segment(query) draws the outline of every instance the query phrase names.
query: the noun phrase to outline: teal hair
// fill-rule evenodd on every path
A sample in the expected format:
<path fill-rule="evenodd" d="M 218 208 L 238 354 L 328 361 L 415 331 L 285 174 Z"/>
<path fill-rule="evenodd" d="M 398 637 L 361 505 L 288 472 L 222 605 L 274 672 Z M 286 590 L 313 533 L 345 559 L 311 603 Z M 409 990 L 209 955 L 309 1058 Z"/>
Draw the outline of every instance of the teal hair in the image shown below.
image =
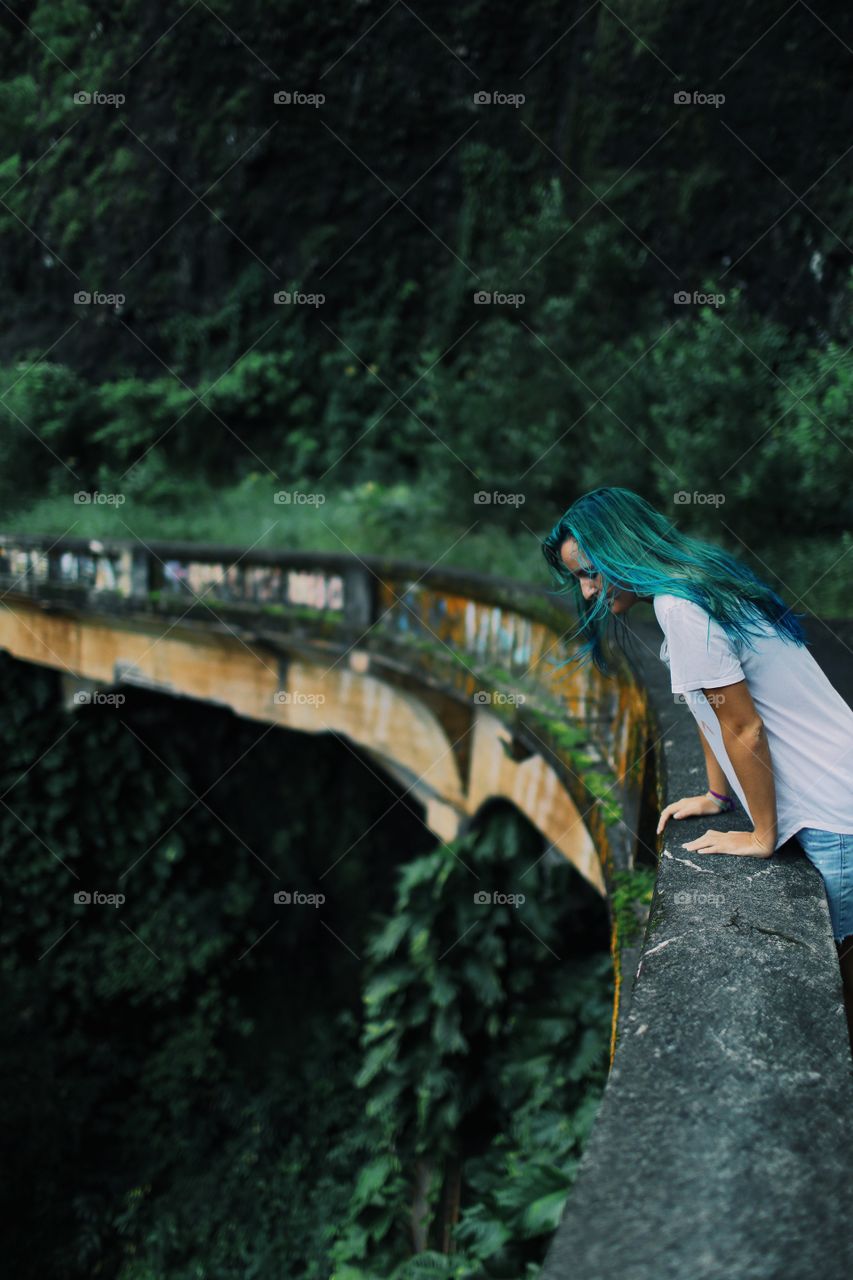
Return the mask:
<path fill-rule="evenodd" d="M 694 602 L 722 626 L 736 650 L 741 643 L 753 649 L 752 641 L 770 622 L 780 637 L 801 646 L 807 642 L 799 619 L 807 615 L 794 613 L 778 594 L 737 558 L 714 545 L 680 532 L 674 524 L 631 489 L 605 486 L 582 495 L 567 510 L 542 542 L 543 553 L 558 582 L 565 584 L 557 595 L 571 590 L 580 625 L 570 638 L 584 637 L 576 653 L 559 666 L 576 661 L 580 666 L 591 658 L 598 670 L 611 675 L 612 649 L 607 641 L 608 623 L 612 623 L 621 649 L 629 632 L 621 618 L 611 614 L 604 595 L 609 586 L 647 596 L 671 594 Z M 579 565 L 600 573 L 600 589 L 594 600 L 584 600 L 579 581 L 561 561 L 561 548 L 569 537 L 577 540 Z"/>

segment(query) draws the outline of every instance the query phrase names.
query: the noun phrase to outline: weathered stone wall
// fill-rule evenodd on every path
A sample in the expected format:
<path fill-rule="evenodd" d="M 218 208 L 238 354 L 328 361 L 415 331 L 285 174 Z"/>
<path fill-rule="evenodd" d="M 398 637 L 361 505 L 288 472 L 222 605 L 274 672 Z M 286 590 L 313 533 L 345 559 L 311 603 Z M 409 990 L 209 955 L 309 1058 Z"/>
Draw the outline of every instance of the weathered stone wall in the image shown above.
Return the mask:
<path fill-rule="evenodd" d="M 609 901 L 616 985 L 611 1060 L 620 1012 L 624 1007 L 622 948 L 635 946 L 649 906 L 655 851 L 646 851 L 647 867 L 636 867 L 638 825 L 658 756 L 649 734 L 646 694 L 628 664 L 621 664 L 618 679 L 605 679 L 591 666 L 560 670 L 557 664 L 573 653 L 576 618 L 545 586 L 526 588 L 516 581 L 383 559 L 159 541 L 141 543 L 67 537 L 59 540 L 0 534 L 0 574 L 5 606 L 0 613 L 0 645 L 20 657 L 66 671 L 66 702 L 73 703 L 75 679 L 94 689 L 132 683 L 229 705 L 237 713 L 308 732 L 338 731 L 359 744 L 423 802 L 429 827 L 445 841 L 490 798 L 503 797 L 520 807 L 554 847 Z"/>
<path fill-rule="evenodd" d="M 822 880 L 793 841 L 768 860 L 690 855 L 680 847 L 709 825 L 704 819 L 667 825 L 650 918 L 607 1086 L 571 1195 L 542 1272 L 543 1280 L 812 1280 L 814 1276 L 849 1280 L 853 1255 L 849 1189 L 853 1172 L 853 1079 L 838 962 Z M 704 761 L 693 718 L 672 696 L 665 667 L 657 658 L 662 635 L 653 623 L 633 626 L 639 640 L 637 669 L 649 692 L 664 750 L 666 801 L 705 790 Z M 713 819 L 716 829 L 743 829 L 746 815 L 736 813 Z"/>

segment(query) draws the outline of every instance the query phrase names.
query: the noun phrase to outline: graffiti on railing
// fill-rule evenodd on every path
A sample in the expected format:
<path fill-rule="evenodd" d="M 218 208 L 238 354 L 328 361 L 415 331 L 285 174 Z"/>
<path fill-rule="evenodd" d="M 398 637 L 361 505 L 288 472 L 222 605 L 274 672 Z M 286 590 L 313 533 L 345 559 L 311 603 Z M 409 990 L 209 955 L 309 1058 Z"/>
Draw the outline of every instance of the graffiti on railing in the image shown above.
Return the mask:
<path fill-rule="evenodd" d="M 416 649 L 433 650 L 439 661 L 456 658 L 452 682 L 470 697 L 479 685 L 489 690 L 508 678 L 524 696 L 526 706 L 555 723 L 587 726 L 598 747 L 587 754 L 603 760 L 618 779 L 644 758 L 645 701 L 626 671 L 621 681 L 606 680 L 592 667 L 560 666 L 575 648 L 575 619 L 567 613 L 564 627 L 557 612 L 545 621 L 502 588 L 498 599 L 483 599 L 463 580 L 456 586 L 427 576 L 414 580 L 406 569 L 389 564 L 376 571 L 366 563 L 354 564 L 349 558 L 237 549 L 158 543 L 155 548 L 146 544 L 0 535 L 0 597 L 62 595 L 80 607 L 81 594 L 89 607 L 121 610 L 123 599 L 135 610 L 172 610 L 175 595 L 182 615 L 197 601 L 213 606 L 232 604 L 252 609 L 315 611 L 342 623 L 341 638 L 356 629 L 360 640 L 372 632 L 372 642 L 380 652 L 386 640 L 413 641 Z M 122 662 L 114 677 L 121 683 L 142 682 L 148 677 Z M 528 715 L 526 731 L 536 736 L 547 732 Z"/>
<path fill-rule="evenodd" d="M 382 584 L 382 609 L 383 624 L 400 634 L 418 636 L 423 639 L 433 638 L 450 646 L 462 649 L 482 660 L 495 659 L 506 664 L 514 670 L 526 670 L 532 663 L 535 651 L 534 624 L 518 610 L 439 591 L 429 586 L 411 585 L 402 590 L 389 584 Z"/>
<path fill-rule="evenodd" d="M 182 591 L 197 597 L 211 596 L 232 603 L 279 604 L 342 612 L 344 607 L 344 582 L 341 575 L 317 570 L 307 571 L 291 569 L 277 565 L 239 565 L 170 559 L 163 563 L 164 589 Z"/>
<path fill-rule="evenodd" d="M 49 582 L 75 584 L 94 589 L 130 595 L 132 560 L 129 552 L 108 552 L 53 551 L 31 548 L 0 547 L 0 576 L 17 589 L 27 590 L 30 585 L 43 585 Z"/>
<path fill-rule="evenodd" d="M 26 591 L 50 585 L 70 585 L 127 596 L 158 588 L 164 592 L 235 603 L 274 604 L 343 613 L 345 602 L 345 581 L 340 573 L 290 568 L 281 564 L 244 564 L 175 558 L 162 560 L 144 548 L 110 550 L 93 541 L 87 550 L 0 546 L 0 577 L 8 590 Z"/>

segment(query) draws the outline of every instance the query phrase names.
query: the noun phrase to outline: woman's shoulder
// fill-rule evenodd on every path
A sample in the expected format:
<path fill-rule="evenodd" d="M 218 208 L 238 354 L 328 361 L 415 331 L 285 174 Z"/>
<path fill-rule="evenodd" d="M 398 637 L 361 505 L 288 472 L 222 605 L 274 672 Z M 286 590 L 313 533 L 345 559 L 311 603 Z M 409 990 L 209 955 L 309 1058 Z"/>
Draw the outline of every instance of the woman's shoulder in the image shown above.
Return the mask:
<path fill-rule="evenodd" d="M 700 606 L 685 597 L 668 593 L 653 595 L 653 607 L 659 623 L 675 609 L 680 611 L 704 613 Z"/>

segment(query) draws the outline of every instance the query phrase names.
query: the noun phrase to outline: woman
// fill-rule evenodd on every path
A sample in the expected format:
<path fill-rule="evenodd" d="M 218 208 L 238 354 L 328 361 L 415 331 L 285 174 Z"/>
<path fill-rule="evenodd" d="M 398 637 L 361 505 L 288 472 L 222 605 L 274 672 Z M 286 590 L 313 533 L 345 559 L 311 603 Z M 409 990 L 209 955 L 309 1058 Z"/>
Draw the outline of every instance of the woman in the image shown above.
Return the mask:
<path fill-rule="evenodd" d="M 544 556 L 560 581 L 573 591 L 585 639 L 570 662 L 592 660 L 604 674 L 611 673 L 604 637 L 611 619 L 621 640 L 619 620 L 638 602 L 652 603 L 665 638 L 659 656 L 669 665 L 672 691 L 683 696 L 696 720 L 707 769 L 708 789 L 704 795 L 686 796 L 665 806 L 659 818 L 658 834 L 669 821 L 730 811 L 735 806 L 729 782 L 754 826 L 752 832 L 719 832 L 712 827 L 682 847 L 692 852 L 766 858 L 793 836 L 823 878 L 842 972 L 846 1015 L 853 1049 L 853 712 L 809 653 L 798 617 L 768 585 L 727 552 L 684 534 L 633 491 L 610 486 L 586 493 L 566 511 L 543 542 Z"/>

